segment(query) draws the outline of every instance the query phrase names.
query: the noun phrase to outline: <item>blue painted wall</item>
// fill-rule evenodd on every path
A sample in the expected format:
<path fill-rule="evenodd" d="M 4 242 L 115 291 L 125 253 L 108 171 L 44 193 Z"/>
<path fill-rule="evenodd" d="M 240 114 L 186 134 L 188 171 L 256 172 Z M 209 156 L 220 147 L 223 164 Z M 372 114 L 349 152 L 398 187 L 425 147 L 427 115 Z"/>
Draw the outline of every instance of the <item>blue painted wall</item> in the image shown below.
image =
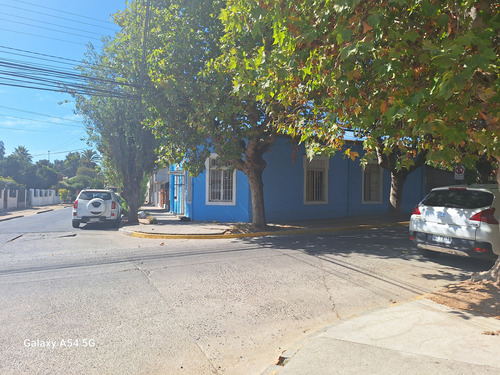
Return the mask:
<path fill-rule="evenodd" d="M 251 221 L 251 202 L 248 181 L 244 173 L 240 171 L 236 171 L 236 205 L 206 205 L 206 170 L 198 176 L 192 179 L 192 202 L 188 206 L 188 216 L 194 220 L 201 221 L 234 222 L 247 222 Z"/>
<path fill-rule="evenodd" d="M 327 204 L 304 204 L 304 175 L 303 158 L 306 150 L 300 145 L 294 154 L 294 145 L 291 140 L 285 137 L 279 137 L 270 152 L 266 153 L 264 157 L 267 164 L 263 174 L 266 215 L 268 221 L 287 221 L 307 219 L 319 219 L 368 214 L 382 214 L 386 212 L 389 205 L 390 180 L 390 172 L 383 170 L 383 200 L 381 204 L 362 203 L 362 189 L 363 173 L 358 160 L 353 161 L 344 157 L 339 151 L 329 162 L 328 184 L 329 190 Z M 232 206 L 205 205 L 206 176 L 204 172 L 197 177 L 192 179 L 192 198 L 191 203 L 186 203 L 185 215 L 195 220 L 202 221 L 233 222 L 248 222 L 252 220 L 250 192 L 247 177 L 241 172 L 237 170 L 237 188 L 236 205 Z M 409 212 L 424 197 L 425 168 L 420 168 L 408 176 L 404 189 L 403 202 L 403 212 Z M 361 145 L 353 146 L 359 154 L 363 153 Z"/>
<path fill-rule="evenodd" d="M 267 166 L 264 172 L 266 214 L 269 221 L 297 220 L 304 219 L 319 219 L 368 214 L 384 214 L 389 206 L 389 197 L 391 180 L 389 171 L 383 170 L 383 180 L 382 203 L 363 203 L 363 171 L 359 163 L 359 159 L 353 160 L 344 157 L 341 152 L 336 153 L 329 161 L 328 183 L 329 191 L 327 204 L 304 204 L 304 179 L 303 158 L 305 154 L 305 148 L 299 145 L 295 155 L 295 162 L 293 156 L 293 143 L 285 138 L 279 138 L 273 147 L 271 152 L 265 155 Z M 411 212 L 412 208 L 424 197 L 425 168 L 420 168 L 409 175 L 405 183 L 403 195 L 403 212 Z M 352 149 L 363 155 L 363 150 L 361 145 L 353 145 Z"/>

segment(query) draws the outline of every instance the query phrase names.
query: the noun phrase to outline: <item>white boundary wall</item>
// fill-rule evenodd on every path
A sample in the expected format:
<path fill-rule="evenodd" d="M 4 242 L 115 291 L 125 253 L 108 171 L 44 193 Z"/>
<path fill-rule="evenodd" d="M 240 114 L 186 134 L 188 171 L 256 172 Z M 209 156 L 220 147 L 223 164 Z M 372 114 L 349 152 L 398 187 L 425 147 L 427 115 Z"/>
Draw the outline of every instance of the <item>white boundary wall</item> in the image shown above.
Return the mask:
<path fill-rule="evenodd" d="M 60 197 L 56 194 L 56 190 L 46 189 L 29 189 L 29 201 L 32 206 L 41 206 L 48 205 L 57 204 L 61 203 Z"/>
<path fill-rule="evenodd" d="M 0 206 L 0 210 L 6 210 L 14 208 L 17 208 L 18 201 L 18 197 L 17 197 L 19 193 L 17 189 L 12 189 L 12 191 L 7 187 L 3 187 L 1 188 Z"/>

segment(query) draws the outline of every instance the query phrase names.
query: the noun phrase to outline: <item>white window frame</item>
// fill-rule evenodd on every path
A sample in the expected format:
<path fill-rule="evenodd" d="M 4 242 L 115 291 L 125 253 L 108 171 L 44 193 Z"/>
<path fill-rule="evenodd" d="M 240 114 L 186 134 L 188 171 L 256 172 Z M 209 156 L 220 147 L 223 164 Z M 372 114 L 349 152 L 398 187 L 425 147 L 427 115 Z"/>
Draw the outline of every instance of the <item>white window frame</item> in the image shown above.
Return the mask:
<path fill-rule="evenodd" d="M 231 200 L 224 201 L 212 200 L 210 198 L 210 191 L 211 171 L 214 169 L 210 167 L 210 161 L 218 158 L 218 154 L 213 154 L 205 161 L 206 180 L 205 199 L 206 197 L 205 203 L 206 205 L 223 206 L 236 206 L 236 191 L 237 193 L 236 184 L 236 170 L 234 169 L 231 176 L 232 180 L 232 195 Z M 216 169 L 219 170 L 227 170 L 230 168 L 224 167 Z M 223 179 L 221 179 L 221 184 L 220 188 L 223 189 Z"/>
<path fill-rule="evenodd" d="M 368 163 L 367 166 L 374 166 L 378 167 L 378 176 L 379 186 L 377 187 L 378 191 L 378 195 L 379 199 L 377 200 L 368 200 L 365 196 L 365 181 L 367 172 L 365 167 L 362 170 L 362 204 L 382 204 L 383 202 L 383 168 L 378 165 L 378 163 L 375 163 L 371 162 L 373 163 Z"/>
<path fill-rule="evenodd" d="M 304 192 L 303 199 L 305 205 L 317 205 L 328 204 L 329 176 L 329 158 L 320 156 L 314 156 L 310 162 L 306 155 L 303 157 L 304 183 Z M 323 173 L 322 184 L 321 188 L 323 191 L 323 200 L 308 200 L 308 171 L 314 171 L 318 172 Z"/>

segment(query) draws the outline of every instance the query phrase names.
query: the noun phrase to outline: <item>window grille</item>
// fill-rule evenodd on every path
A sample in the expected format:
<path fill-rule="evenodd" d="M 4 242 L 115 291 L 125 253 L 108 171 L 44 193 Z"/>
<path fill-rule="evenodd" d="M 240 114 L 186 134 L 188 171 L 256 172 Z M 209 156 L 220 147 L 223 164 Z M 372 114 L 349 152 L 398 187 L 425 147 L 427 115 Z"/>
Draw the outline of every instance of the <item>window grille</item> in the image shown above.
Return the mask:
<path fill-rule="evenodd" d="M 305 159 L 304 163 L 305 173 L 305 203 L 327 203 L 328 191 L 328 159 L 321 157 L 316 157 L 310 161 Z"/>
<path fill-rule="evenodd" d="M 209 158 L 208 179 L 208 202 L 219 203 L 233 203 L 234 201 L 235 189 L 234 182 L 235 171 L 230 162 L 220 162 L 214 157 Z"/>
<path fill-rule="evenodd" d="M 368 164 L 365 168 L 363 174 L 363 201 L 367 203 L 378 203 L 382 202 L 382 171 L 381 167 L 377 164 Z"/>

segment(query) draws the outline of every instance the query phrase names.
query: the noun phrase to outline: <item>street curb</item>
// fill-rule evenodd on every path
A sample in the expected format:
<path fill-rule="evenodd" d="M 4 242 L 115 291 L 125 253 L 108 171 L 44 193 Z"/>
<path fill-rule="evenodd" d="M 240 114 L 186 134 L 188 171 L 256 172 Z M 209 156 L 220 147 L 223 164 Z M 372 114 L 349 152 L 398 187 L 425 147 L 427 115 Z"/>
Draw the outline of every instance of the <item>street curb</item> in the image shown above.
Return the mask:
<path fill-rule="evenodd" d="M 311 332 L 291 345 L 289 348 L 284 350 L 279 357 L 277 363 L 271 365 L 263 371 L 260 375 L 279 375 L 286 365 L 286 364 L 290 362 L 297 353 L 309 344 L 320 335 L 326 332 L 331 328 L 349 321 L 360 318 L 364 316 L 369 315 L 375 312 L 385 310 L 394 307 L 428 298 L 433 293 L 425 293 L 425 294 L 410 298 L 401 302 L 393 303 L 384 306 L 380 306 L 369 309 L 360 313 L 351 315 L 345 318 L 337 320 L 331 324 Z"/>
<path fill-rule="evenodd" d="M 25 216 L 23 215 L 19 215 L 17 216 L 13 216 L 5 218 L 0 218 L 0 222 L 4 221 L 13 220 L 11 219 L 21 218 Z"/>
<path fill-rule="evenodd" d="M 281 230 L 279 231 L 267 231 L 252 233 L 230 234 L 160 234 L 137 231 L 130 231 L 120 227 L 120 231 L 135 238 L 160 239 L 229 239 L 250 238 L 268 236 L 296 235 L 303 234 L 310 234 L 336 232 L 351 230 L 357 230 L 403 226 L 408 226 L 410 222 L 406 221 L 383 224 L 366 224 L 346 226 L 336 227 L 328 227 L 309 229 Z"/>
<path fill-rule="evenodd" d="M 4 218 L 0 217 L 0 222 L 24 217 L 27 215 L 21 214 L 23 215 L 18 215 L 7 217 Z M 48 208 L 50 209 L 44 209 L 40 211 L 34 212 L 34 214 L 39 214 L 53 211 L 56 209 L 52 208 Z M 67 208 L 72 206 L 62 206 L 64 207 L 59 207 L 62 209 Z M 34 210 L 27 209 L 25 210 L 20 210 L 23 211 L 36 211 Z M 29 213 L 28 216 L 31 216 Z"/>

